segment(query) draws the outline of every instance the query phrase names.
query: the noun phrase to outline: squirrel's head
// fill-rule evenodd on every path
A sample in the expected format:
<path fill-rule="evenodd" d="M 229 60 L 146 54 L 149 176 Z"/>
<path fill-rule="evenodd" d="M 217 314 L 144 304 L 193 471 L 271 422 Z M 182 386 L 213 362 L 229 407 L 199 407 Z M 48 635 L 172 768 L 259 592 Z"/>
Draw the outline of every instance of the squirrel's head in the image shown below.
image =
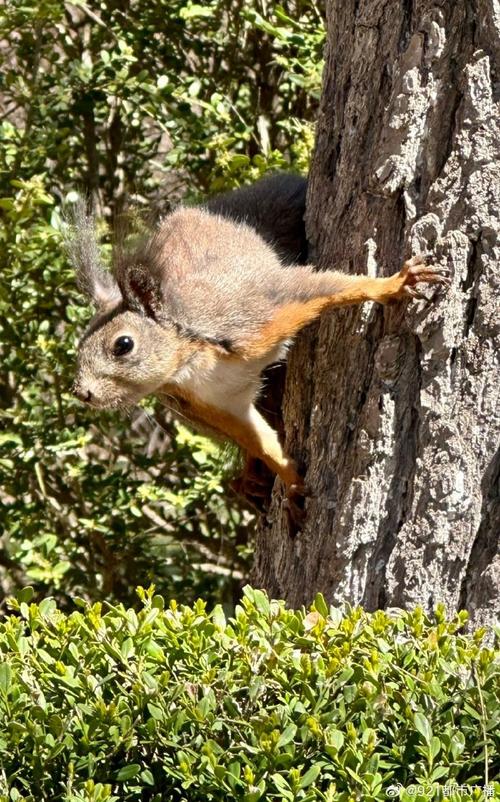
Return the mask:
<path fill-rule="evenodd" d="M 69 254 L 77 270 L 78 286 L 93 303 L 96 313 L 79 343 L 77 367 L 73 390 L 79 399 L 97 408 L 109 408 L 133 405 L 147 395 L 154 392 L 174 376 L 185 363 L 193 346 L 186 338 L 180 336 L 174 324 L 161 318 L 161 287 L 159 278 L 132 259 L 122 259 L 112 274 L 101 266 L 93 219 L 86 214 L 85 207 L 81 205 L 77 208 L 68 245 Z"/>
<path fill-rule="evenodd" d="M 78 398 L 92 406 L 100 408 L 120 407 L 134 405 L 142 398 L 160 388 L 184 363 L 184 351 L 178 335 L 173 327 L 160 325 L 155 321 L 120 307 L 96 315 L 80 342 L 76 374 L 73 390 Z"/>

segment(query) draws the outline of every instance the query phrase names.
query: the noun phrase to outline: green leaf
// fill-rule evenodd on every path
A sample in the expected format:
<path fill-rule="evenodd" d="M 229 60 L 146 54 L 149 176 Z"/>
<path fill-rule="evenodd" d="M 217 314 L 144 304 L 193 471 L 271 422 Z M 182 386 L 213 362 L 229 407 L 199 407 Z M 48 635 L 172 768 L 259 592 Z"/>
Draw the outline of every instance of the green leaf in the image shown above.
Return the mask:
<path fill-rule="evenodd" d="M 293 740 L 297 732 L 297 726 L 293 722 L 288 725 L 280 736 L 277 742 L 276 747 L 278 750 L 285 746 Z"/>
<path fill-rule="evenodd" d="M 22 438 L 17 434 L 13 432 L 8 432 L 6 433 L 0 433 L 0 446 L 4 446 L 8 442 L 19 445 L 23 444 Z"/>
<path fill-rule="evenodd" d="M 20 603 L 23 602 L 28 604 L 33 600 L 34 591 L 32 586 L 27 586 L 19 590 L 16 594 L 16 598 Z"/>
<path fill-rule="evenodd" d="M 40 614 L 44 617 L 50 618 L 56 610 L 57 605 L 53 598 L 45 598 L 40 602 L 39 609 Z"/>
<path fill-rule="evenodd" d="M 444 777 L 449 777 L 450 770 L 448 766 L 437 766 L 433 771 L 428 781 L 432 783 L 437 780 Z"/>
<path fill-rule="evenodd" d="M 432 736 L 430 743 L 429 749 L 429 753 L 434 761 L 440 751 L 441 747 L 441 742 L 437 736 Z"/>
<path fill-rule="evenodd" d="M 254 603 L 258 611 L 267 616 L 270 612 L 270 607 L 269 600 L 267 596 L 263 591 L 256 589 L 254 592 Z"/>
<path fill-rule="evenodd" d="M 414 715 L 414 720 L 415 726 L 418 731 L 423 737 L 425 741 L 429 744 L 431 741 L 432 735 L 432 731 L 431 726 L 428 720 L 425 715 L 417 711 Z"/>
<path fill-rule="evenodd" d="M 329 608 L 325 601 L 324 597 L 321 593 L 317 593 L 315 597 L 313 607 L 325 618 L 327 618 L 329 613 Z"/>
<path fill-rule="evenodd" d="M 120 646 L 120 650 L 122 657 L 126 660 L 135 652 L 134 645 L 132 638 L 126 638 Z"/>
<path fill-rule="evenodd" d="M 285 777 L 278 773 L 274 773 L 271 778 L 279 792 L 287 799 L 290 797 L 291 787 Z M 293 794 L 291 794 L 291 798 L 293 798 Z"/>
<path fill-rule="evenodd" d="M 153 773 L 148 769 L 144 769 L 141 773 L 140 775 L 141 779 L 146 785 L 153 786 L 155 785 L 155 781 Z"/>
<path fill-rule="evenodd" d="M 328 745 L 331 745 L 335 750 L 339 751 L 342 747 L 344 743 L 344 736 L 342 732 L 338 730 L 329 728 L 326 734 L 327 741 Z"/>
<path fill-rule="evenodd" d="M 151 703 L 150 702 L 147 706 L 148 711 L 153 718 L 158 721 L 162 721 L 164 718 L 164 710 L 160 707 Z"/>
<path fill-rule="evenodd" d="M 133 778 L 140 772 L 141 768 L 140 764 L 128 764 L 119 770 L 116 775 L 116 780 L 122 782 L 126 781 Z"/>
<path fill-rule="evenodd" d="M 2 690 L 4 694 L 7 694 L 11 684 L 12 676 L 12 669 L 8 663 L 2 662 L 4 663 L 0 663 L 0 690 Z"/>
<path fill-rule="evenodd" d="M 310 767 L 302 777 L 300 781 L 299 787 L 302 789 L 307 787 L 315 782 L 321 772 L 322 765 L 318 764 L 315 764 Z"/>
<path fill-rule="evenodd" d="M 181 19 L 186 20 L 198 17 L 208 18 L 212 16 L 214 12 L 210 6 L 193 3 L 189 3 L 184 7 L 180 9 L 179 15 Z"/>
<path fill-rule="evenodd" d="M 223 609 L 221 605 L 216 605 L 212 613 L 212 619 L 216 627 L 222 631 L 224 631 L 226 624 L 226 618 Z"/>

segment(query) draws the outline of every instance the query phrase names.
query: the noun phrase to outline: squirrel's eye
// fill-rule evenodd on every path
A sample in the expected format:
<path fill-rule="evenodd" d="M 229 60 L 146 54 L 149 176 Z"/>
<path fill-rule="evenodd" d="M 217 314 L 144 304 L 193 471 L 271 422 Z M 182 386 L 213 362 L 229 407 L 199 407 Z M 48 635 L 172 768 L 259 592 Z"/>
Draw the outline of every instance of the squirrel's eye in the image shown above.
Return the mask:
<path fill-rule="evenodd" d="M 119 357 L 131 352 L 134 347 L 134 340 L 129 336 L 124 335 L 117 338 L 114 344 L 113 349 L 113 355 Z"/>

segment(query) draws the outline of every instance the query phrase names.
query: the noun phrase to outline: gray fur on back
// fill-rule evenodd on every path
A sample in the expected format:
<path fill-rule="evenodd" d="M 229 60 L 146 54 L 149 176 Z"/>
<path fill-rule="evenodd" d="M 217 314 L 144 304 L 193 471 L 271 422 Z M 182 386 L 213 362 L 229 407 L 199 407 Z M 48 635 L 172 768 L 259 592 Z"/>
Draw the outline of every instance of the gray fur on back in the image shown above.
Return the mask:
<path fill-rule="evenodd" d="M 134 284 L 145 286 L 148 281 L 161 290 L 161 304 L 158 319 L 176 323 L 197 338 L 221 343 L 230 350 L 237 350 L 255 336 L 262 327 L 273 319 L 276 308 L 295 301 L 303 302 L 320 294 L 330 294 L 338 288 L 338 280 L 332 283 L 332 274 L 314 274 L 311 267 L 287 266 L 282 263 L 277 254 L 253 229 L 243 223 L 235 223 L 201 208 L 180 208 L 166 217 L 155 233 L 133 253 L 128 253 L 117 267 L 117 278 L 124 295 L 125 304 L 134 307 L 135 300 L 128 280 L 135 271 L 139 277 Z"/>

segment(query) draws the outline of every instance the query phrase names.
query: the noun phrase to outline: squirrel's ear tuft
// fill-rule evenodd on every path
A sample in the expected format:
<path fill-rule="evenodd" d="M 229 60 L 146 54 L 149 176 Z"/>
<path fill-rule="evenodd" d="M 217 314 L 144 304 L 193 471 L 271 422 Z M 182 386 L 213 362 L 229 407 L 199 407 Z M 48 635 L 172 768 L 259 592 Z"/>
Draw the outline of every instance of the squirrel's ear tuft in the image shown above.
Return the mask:
<path fill-rule="evenodd" d="M 132 310 L 155 319 L 160 317 L 163 303 L 160 279 L 152 272 L 146 269 L 144 265 L 132 259 L 128 264 L 121 266 L 117 273 L 119 286 L 126 306 Z"/>
<path fill-rule="evenodd" d="M 113 275 L 103 267 L 101 260 L 94 215 L 88 211 L 86 201 L 81 198 L 75 205 L 74 209 L 69 216 L 66 238 L 66 248 L 70 259 L 76 271 L 77 284 L 80 290 L 86 295 L 100 312 L 118 304 L 122 299 L 120 289 Z"/>
<path fill-rule="evenodd" d="M 114 264 L 113 271 L 122 295 L 125 306 L 133 311 L 155 319 L 161 317 L 164 304 L 163 271 L 160 257 L 161 249 L 158 231 L 151 230 L 150 225 L 138 216 L 133 217 L 129 216 L 120 221 L 121 229 L 114 248 Z"/>

